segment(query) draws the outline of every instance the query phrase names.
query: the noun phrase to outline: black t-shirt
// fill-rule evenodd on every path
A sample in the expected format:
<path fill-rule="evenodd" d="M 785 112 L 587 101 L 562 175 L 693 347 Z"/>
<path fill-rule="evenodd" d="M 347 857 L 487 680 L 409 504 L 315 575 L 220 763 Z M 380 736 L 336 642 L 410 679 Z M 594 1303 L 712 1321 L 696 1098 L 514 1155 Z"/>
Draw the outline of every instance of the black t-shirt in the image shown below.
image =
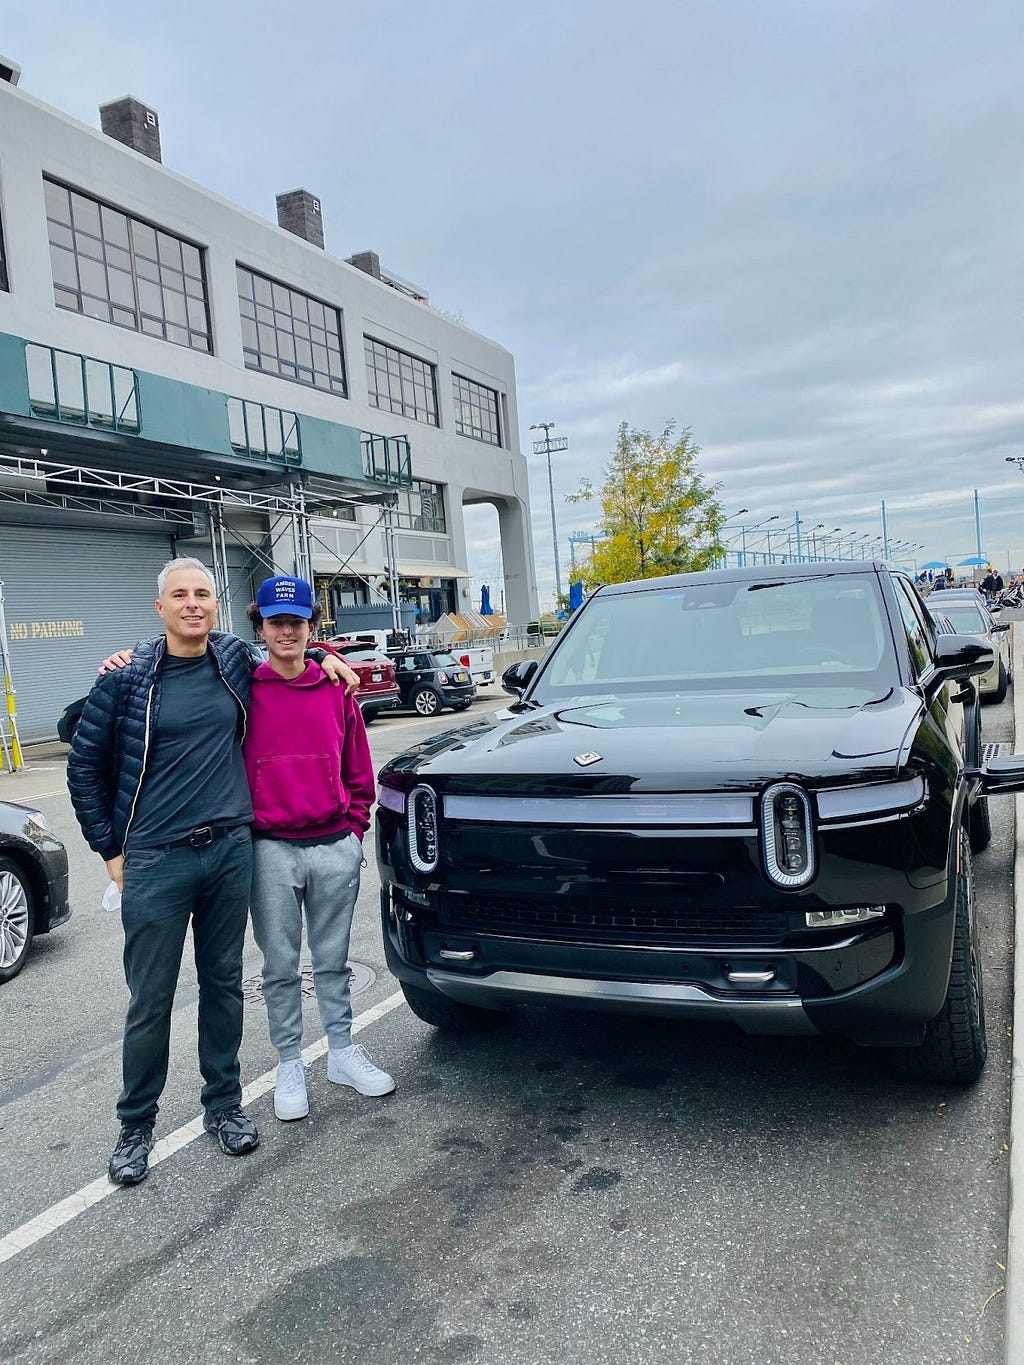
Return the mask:
<path fill-rule="evenodd" d="M 213 654 L 208 650 L 202 657 L 165 656 L 158 675 L 159 705 L 157 724 L 126 842 L 127 852 L 168 844 L 205 824 L 241 824 L 252 820 L 252 807 L 241 749 L 238 704 L 222 681 Z"/>

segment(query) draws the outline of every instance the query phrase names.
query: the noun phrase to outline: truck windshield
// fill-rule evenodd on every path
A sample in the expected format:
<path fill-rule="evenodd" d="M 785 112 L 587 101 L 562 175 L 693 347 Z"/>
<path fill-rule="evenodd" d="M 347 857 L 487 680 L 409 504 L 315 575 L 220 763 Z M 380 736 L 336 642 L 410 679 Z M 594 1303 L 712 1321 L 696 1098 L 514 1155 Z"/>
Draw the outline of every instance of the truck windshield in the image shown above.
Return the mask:
<path fill-rule="evenodd" d="M 530 696 L 541 703 L 573 696 L 745 687 L 760 679 L 778 687 L 888 687 L 898 683 L 898 671 L 888 621 L 874 573 L 740 581 L 728 579 L 592 597 L 544 667 Z"/>

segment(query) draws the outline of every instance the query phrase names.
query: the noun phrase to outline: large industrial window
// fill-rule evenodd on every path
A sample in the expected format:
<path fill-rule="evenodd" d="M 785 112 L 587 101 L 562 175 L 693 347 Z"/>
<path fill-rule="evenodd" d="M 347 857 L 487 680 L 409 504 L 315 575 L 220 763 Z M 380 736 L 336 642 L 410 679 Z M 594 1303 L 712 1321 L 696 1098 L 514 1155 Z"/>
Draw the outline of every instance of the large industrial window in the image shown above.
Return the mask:
<path fill-rule="evenodd" d="M 399 490 L 394 515 L 394 526 L 401 528 L 439 533 L 446 533 L 446 525 L 442 485 L 423 481 L 414 480 L 411 488 Z"/>
<path fill-rule="evenodd" d="M 500 447 L 499 396 L 497 392 L 463 376 L 453 373 L 452 378 L 456 420 L 456 430 L 459 434 L 492 444 Z"/>
<path fill-rule="evenodd" d="M 56 306 L 199 350 L 212 351 L 207 294 L 202 250 L 196 245 L 57 182 L 43 178 Z"/>
<path fill-rule="evenodd" d="M 246 367 L 347 396 L 339 311 L 330 305 L 239 265 L 236 271 L 245 363 Z"/>
<path fill-rule="evenodd" d="M 370 337 L 364 337 L 369 400 L 373 406 L 437 426 L 439 422 L 435 378 L 435 367 L 429 363 Z"/>

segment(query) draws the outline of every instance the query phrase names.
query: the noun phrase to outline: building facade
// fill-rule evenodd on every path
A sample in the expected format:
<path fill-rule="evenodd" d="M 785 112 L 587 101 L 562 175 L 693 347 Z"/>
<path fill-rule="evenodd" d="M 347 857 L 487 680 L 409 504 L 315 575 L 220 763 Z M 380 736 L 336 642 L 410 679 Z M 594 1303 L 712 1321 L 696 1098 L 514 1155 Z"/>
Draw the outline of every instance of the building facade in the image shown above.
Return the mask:
<path fill-rule="evenodd" d="M 470 607 L 463 506 L 487 501 L 497 508 L 508 619 L 525 623 L 537 614 L 525 461 L 519 449 L 513 357 L 505 350 L 431 308 L 426 292 L 388 272 L 371 251 L 340 260 L 325 252 L 320 201 L 305 189 L 277 196 L 277 225 L 244 211 L 162 165 L 158 114 L 134 98 L 120 99 L 100 109 L 101 132 L 69 118 L 19 89 L 17 66 L 0 58 L 0 575 L 21 740 L 52 736 L 60 707 L 87 687 L 99 657 L 154 630 L 154 571 L 175 552 L 211 561 L 219 580 L 223 626 L 242 628 L 255 581 L 273 571 L 308 573 L 338 630 L 367 624 L 429 622 L 444 612 Z"/>

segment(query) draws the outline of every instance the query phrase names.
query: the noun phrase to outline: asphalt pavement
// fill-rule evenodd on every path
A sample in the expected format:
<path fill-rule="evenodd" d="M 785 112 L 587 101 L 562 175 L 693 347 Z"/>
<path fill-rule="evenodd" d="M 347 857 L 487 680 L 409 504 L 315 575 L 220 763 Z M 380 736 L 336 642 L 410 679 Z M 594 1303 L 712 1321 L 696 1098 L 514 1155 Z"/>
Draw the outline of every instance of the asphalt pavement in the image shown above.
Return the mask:
<path fill-rule="evenodd" d="M 188 1128 L 198 1113 L 195 970 L 184 966 L 173 1028 L 171 1070 L 156 1136 L 178 1140 L 142 1187 L 79 1200 L 76 1215 L 0 1264 L 0 1360 L 16 1362 L 269 1362 L 450 1363 L 715 1362 L 723 1365 L 1002 1362 L 1005 1344 L 1013 935 L 1013 802 L 993 802 L 993 845 L 976 859 L 991 1052 L 983 1080 L 969 1091 L 895 1079 L 876 1056 L 829 1040 L 760 1039 L 709 1026 L 524 1008 L 507 1027 L 479 1037 L 441 1036 L 408 1013 L 383 965 L 373 853 L 364 875 L 351 949 L 362 986 L 354 1002 L 369 1053 L 397 1077 L 397 1094 L 377 1101 L 329 1084 L 322 1058 L 310 1063 L 311 1118 L 280 1125 L 265 1090 L 249 1105 L 264 1138 L 256 1154 L 234 1162 Z M 37 800 L 71 853 L 74 919 L 37 946 L 23 974 L 3 988 L 0 1006 L 0 1240 L 82 1191 L 100 1186 L 113 1139 L 124 990 L 118 919 L 100 910 L 104 870 L 76 833 L 57 752 L 34 760 L 32 774 L 0 776 L 0 798 Z M 274 1064 L 258 990 L 259 954 L 250 943 L 243 1080 L 258 1083 Z M 382 718 L 368 731 L 377 765 L 420 736 L 472 721 L 498 697 L 455 719 Z M 1011 702 L 985 709 L 986 742 L 1012 740 Z M 307 1001 L 307 1040 L 316 1051 L 319 1025 L 313 1000 Z"/>

